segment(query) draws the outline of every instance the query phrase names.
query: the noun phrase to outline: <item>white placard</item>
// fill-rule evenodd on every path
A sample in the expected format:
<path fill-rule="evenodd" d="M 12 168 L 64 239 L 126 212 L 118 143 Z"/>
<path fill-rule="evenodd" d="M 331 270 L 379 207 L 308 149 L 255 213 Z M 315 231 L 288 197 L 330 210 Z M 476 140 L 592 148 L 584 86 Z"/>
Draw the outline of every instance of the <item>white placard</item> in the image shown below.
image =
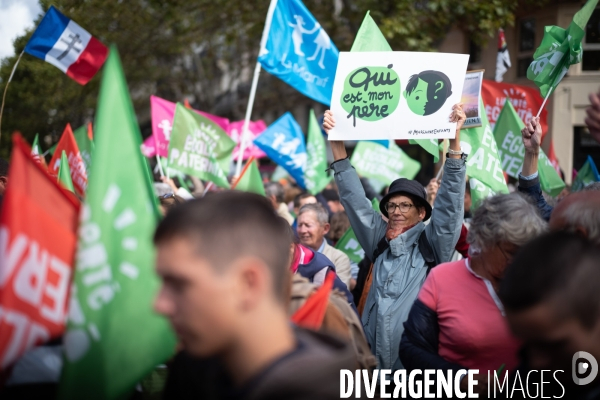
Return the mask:
<path fill-rule="evenodd" d="M 456 123 L 448 122 L 453 105 L 460 102 L 469 56 L 460 54 L 425 52 L 340 52 L 331 102 L 331 108 L 336 121 L 336 127 L 328 134 L 329 140 L 410 139 L 455 138 Z"/>

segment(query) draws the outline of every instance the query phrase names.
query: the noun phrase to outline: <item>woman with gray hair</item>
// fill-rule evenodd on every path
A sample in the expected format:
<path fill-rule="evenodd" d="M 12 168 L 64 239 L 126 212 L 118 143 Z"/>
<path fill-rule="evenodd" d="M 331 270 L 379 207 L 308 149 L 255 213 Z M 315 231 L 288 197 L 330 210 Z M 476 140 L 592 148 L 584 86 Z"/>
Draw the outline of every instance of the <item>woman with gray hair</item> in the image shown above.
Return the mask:
<path fill-rule="evenodd" d="M 478 369 L 476 392 L 483 393 L 487 390 L 488 370 L 493 374 L 501 368 L 505 373 L 517 367 L 519 342 L 513 337 L 505 320 L 503 307 L 497 293 L 506 268 L 520 247 L 546 230 L 546 225 L 535 206 L 520 194 L 499 195 L 485 199 L 474 213 L 467 239 L 470 244 L 469 258 L 440 265 L 433 269 L 427 278 L 410 312 L 401 341 L 399 353 L 402 363 L 409 371 L 415 369 L 439 369 L 443 370 Z M 466 389 L 467 379 L 462 379 L 460 389 Z"/>

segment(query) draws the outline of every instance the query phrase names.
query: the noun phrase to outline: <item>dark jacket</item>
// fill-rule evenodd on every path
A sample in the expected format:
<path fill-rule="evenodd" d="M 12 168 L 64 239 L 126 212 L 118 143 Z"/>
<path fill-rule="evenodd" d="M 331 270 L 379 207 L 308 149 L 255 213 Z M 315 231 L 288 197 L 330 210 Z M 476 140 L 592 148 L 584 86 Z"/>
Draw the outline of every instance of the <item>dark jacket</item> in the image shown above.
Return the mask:
<path fill-rule="evenodd" d="M 235 388 L 223 366 L 215 359 L 196 359 L 184 353 L 179 353 L 169 369 L 169 374 L 163 398 L 170 400 L 203 399 L 207 400 L 234 399 L 244 400 L 313 399 L 322 400 L 339 399 L 340 389 L 340 369 L 357 369 L 356 358 L 353 348 L 345 342 L 324 334 L 296 328 L 295 332 L 298 342 L 297 349 L 277 360 L 240 388 Z"/>
<path fill-rule="evenodd" d="M 531 180 L 525 180 L 519 177 L 519 181 L 518 188 L 519 192 L 523 193 L 531 197 L 535 203 L 542 216 L 544 220 L 549 221 L 551 214 L 553 210 L 553 207 L 549 205 L 543 197 L 539 178 L 539 174 L 538 177 Z"/>
<path fill-rule="evenodd" d="M 335 267 L 332 261 L 328 259 L 325 255 L 315 251 L 313 251 L 314 255 L 311 261 L 306 264 L 299 264 L 297 272 L 302 276 L 308 279 L 312 283 L 315 275 L 324 268 L 328 268 L 330 270 L 335 272 Z M 348 288 L 340 279 L 336 274 L 334 282 L 334 288 L 336 288 L 346 295 L 349 303 L 354 304 L 353 297 Z"/>
<path fill-rule="evenodd" d="M 446 371 L 451 369 L 455 374 L 458 370 L 466 368 L 461 365 L 449 362 L 438 355 L 439 327 L 437 313 L 429 308 L 419 300 L 417 299 L 410 311 L 408 318 L 404 324 L 404 330 L 399 348 L 399 356 L 402 363 L 407 371 L 407 375 L 413 370 L 418 369 L 422 370 L 431 369 Z M 436 392 L 437 388 L 434 384 L 431 390 L 432 393 Z"/>

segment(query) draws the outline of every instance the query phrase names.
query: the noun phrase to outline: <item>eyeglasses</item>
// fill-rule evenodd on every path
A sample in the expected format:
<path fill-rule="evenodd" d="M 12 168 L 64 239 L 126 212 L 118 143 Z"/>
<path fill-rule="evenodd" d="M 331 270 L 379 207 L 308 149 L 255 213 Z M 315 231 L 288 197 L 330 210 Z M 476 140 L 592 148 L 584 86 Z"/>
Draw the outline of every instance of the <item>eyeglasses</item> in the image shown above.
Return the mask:
<path fill-rule="evenodd" d="M 398 204 L 390 202 L 385 203 L 385 208 L 388 213 L 389 214 L 393 214 L 397 207 L 398 208 L 399 208 L 401 213 L 406 213 L 415 205 L 408 203 L 402 203 Z"/>
<path fill-rule="evenodd" d="M 163 199 L 167 199 L 173 197 L 174 199 L 175 195 L 174 193 L 168 193 L 166 194 L 165 194 L 161 196 L 159 196 Z"/>

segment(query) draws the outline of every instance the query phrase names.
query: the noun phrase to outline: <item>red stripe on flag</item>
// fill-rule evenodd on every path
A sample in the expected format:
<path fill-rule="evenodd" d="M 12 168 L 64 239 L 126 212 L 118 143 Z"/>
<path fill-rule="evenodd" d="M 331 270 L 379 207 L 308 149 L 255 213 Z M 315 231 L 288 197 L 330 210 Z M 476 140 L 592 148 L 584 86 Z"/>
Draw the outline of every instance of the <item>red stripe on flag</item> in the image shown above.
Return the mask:
<path fill-rule="evenodd" d="M 67 69 L 66 74 L 74 80 L 82 85 L 84 85 L 91 80 L 102 66 L 108 55 L 108 48 L 92 36 L 89 43 L 75 63 L 74 63 Z"/>

